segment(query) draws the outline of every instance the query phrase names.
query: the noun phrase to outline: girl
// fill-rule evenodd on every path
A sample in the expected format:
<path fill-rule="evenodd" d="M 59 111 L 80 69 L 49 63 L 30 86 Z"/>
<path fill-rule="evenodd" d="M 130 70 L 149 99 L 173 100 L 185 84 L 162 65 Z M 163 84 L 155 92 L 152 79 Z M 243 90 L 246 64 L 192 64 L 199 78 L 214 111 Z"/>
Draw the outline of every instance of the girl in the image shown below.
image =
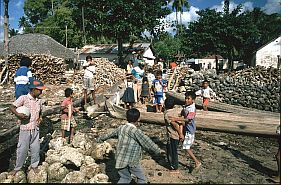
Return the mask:
<path fill-rule="evenodd" d="M 142 88 L 141 95 L 142 99 L 142 103 L 144 104 L 150 99 L 152 98 L 150 97 L 151 95 L 149 86 L 148 79 L 147 77 L 143 77 Z"/>
<path fill-rule="evenodd" d="M 133 86 L 134 85 L 133 80 L 133 76 L 130 74 L 126 74 L 126 76 L 125 85 L 126 89 L 121 99 L 124 103 L 125 105 L 125 109 L 131 109 L 133 106 L 135 102 Z"/>

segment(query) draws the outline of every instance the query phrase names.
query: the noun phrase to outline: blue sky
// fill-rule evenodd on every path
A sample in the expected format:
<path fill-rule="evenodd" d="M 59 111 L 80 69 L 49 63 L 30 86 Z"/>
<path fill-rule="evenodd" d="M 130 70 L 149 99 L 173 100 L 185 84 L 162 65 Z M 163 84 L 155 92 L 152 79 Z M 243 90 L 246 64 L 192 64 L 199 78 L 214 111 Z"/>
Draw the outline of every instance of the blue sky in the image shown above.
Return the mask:
<path fill-rule="evenodd" d="M 280 4 L 281 0 L 231 0 L 230 3 L 230 11 L 233 7 L 237 6 L 240 2 L 244 7 L 244 10 L 251 10 L 255 7 L 259 7 L 266 11 L 265 12 L 269 14 L 274 13 L 280 13 L 281 15 L 281 8 Z M 182 15 L 184 25 L 185 24 L 189 23 L 188 22 L 196 20 L 198 17 L 196 13 L 197 10 L 208 8 L 216 8 L 219 12 L 222 8 L 223 4 L 223 0 L 189 0 L 189 2 L 191 6 L 190 11 L 186 12 Z M 19 29 L 18 26 L 18 22 L 20 17 L 24 15 L 23 7 L 24 3 L 25 0 L 9 0 L 9 19 L 10 29 L 14 28 L 15 29 Z M 3 39 L 3 16 L 4 12 L 3 5 L 3 0 L 0 0 L 1 4 L 0 27 L 0 41 L 4 40 Z M 176 14 L 172 13 L 165 18 L 166 20 L 171 21 L 175 20 Z M 168 27 L 167 31 L 172 31 Z"/>

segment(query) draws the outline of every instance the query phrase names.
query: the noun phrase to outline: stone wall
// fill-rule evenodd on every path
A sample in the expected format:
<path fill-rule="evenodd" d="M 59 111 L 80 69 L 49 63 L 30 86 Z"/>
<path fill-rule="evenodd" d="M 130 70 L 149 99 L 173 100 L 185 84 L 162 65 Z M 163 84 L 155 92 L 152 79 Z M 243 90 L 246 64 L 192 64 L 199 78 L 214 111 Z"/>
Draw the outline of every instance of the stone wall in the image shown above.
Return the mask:
<path fill-rule="evenodd" d="M 210 86 L 216 93 L 218 100 L 225 103 L 263 110 L 276 112 L 280 112 L 280 71 L 275 68 L 266 68 L 258 66 L 259 67 L 249 68 L 243 70 L 217 75 L 215 70 L 199 71 L 190 71 L 185 75 L 184 79 L 185 85 L 185 89 L 196 90 L 200 88 L 202 83 L 205 79 L 210 82 Z"/>

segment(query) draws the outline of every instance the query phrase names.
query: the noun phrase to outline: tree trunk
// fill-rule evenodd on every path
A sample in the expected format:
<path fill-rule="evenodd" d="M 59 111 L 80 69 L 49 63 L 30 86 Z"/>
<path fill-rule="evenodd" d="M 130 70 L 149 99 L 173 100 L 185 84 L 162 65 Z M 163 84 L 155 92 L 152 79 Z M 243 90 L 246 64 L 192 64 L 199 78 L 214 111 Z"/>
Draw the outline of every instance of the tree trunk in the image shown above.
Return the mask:
<path fill-rule="evenodd" d="M 123 41 L 122 37 L 118 36 L 117 43 L 118 41 L 118 62 L 119 66 L 122 66 L 123 64 Z"/>

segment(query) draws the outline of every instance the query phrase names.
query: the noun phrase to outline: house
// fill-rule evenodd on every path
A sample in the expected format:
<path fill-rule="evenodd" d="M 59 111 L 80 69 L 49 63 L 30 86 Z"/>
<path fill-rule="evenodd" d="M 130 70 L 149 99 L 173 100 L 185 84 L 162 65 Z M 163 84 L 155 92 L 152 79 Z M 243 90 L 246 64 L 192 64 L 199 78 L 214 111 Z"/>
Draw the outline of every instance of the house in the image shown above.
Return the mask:
<path fill-rule="evenodd" d="M 255 53 L 255 55 L 252 61 L 252 66 L 263 66 L 267 68 L 270 67 L 278 68 L 278 64 L 280 68 L 281 44 L 281 34 L 279 37 L 272 40 L 258 49 Z"/>
<path fill-rule="evenodd" d="M 95 45 L 86 45 L 82 48 L 79 50 L 79 54 L 78 59 L 82 64 L 83 60 L 84 62 L 87 55 L 90 55 L 94 58 L 108 58 L 108 59 L 116 64 L 118 64 L 118 45 L 116 44 L 97 44 Z M 143 59 L 147 64 L 152 65 L 154 64 L 154 59 L 157 57 L 155 57 L 151 48 L 151 44 L 149 43 L 134 43 L 131 47 L 129 43 L 124 43 L 123 46 L 124 52 L 123 50 L 124 55 L 123 55 L 125 62 L 133 57 L 132 52 L 134 51 L 141 54 Z"/>
<path fill-rule="evenodd" d="M 218 62 L 218 70 L 224 70 L 228 68 L 228 59 L 225 59 L 220 55 L 209 55 L 201 59 L 194 59 L 194 58 L 186 60 L 185 63 L 191 65 L 192 68 L 199 70 L 199 69 L 203 70 L 212 69 L 216 69 L 216 56 L 217 56 Z"/>

